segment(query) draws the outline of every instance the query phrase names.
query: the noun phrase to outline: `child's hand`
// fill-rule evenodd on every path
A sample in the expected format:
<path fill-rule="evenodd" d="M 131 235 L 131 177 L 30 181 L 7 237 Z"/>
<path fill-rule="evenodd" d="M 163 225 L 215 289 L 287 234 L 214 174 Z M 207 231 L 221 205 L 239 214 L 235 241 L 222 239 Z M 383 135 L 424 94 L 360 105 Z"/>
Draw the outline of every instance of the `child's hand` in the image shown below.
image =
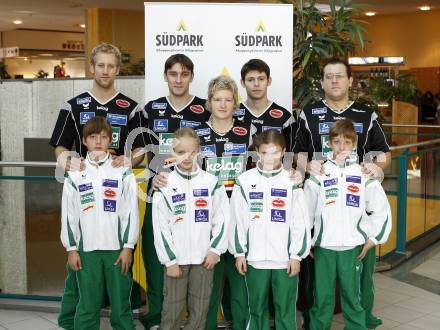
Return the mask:
<path fill-rule="evenodd" d="M 74 157 L 72 157 L 67 160 L 65 164 L 65 170 L 68 171 L 72 171 L 74 172 L 79 171 L 83 171 L 85 168 L 85 162 L 83 157 L 78 158 Z"/>
<path fill-rule="evenodd" d="M 76 272 L 77 271 L 82 269 L 81 259 L 80 258 L 79 253 L 75 250 L 68 252 L 68 263 L 72 270 Z"/>
<path fill-rule="evenodd" d="M 300 272 L 300 261 L 295 259 L 291 259 L 288 263 L 287 272 L 288 276 L 291 277 L 295 276 L 296 275 Z"/>
<path fill-rule="evenodd" d="M 292 169 L 290 169 L 289 172 L 289 179 L 295 183 L 295 184 L 300 185 L 301 185 L 303 181 L 303 177 L 300 171 Z"/>
<path fill-rule="evenodd" d="M 182 272 L 180 266 L 177 264 L 175 264 L 166 268 L 166 273 L 168 277 L 174 278 L 178 278 L 182 276 Z"/>
<path fill-rule="evenodd" d="M 131 166 L 131 160 L 123 155 L 117 156 L 113 155 L 112 158 L 112 164 L 111 162 L 112 167 L 117 168 L 124 167 L 122 166 L 129 167 Z"/>
<path fill-rule="evenodd" d="M 128 271 L 129 272 L 131 264 L 132 264 L 132 249 L 128 248 L 123 248 L 119 255 L 114 264 L 116 266 L 120 261 L 121 263 L 121 274 L 127 275 Z"/>
<path fill-rule="evenodd" d="M 247 271 L 247 264 L 246 259 L 244 256 L 240 256 L 236 258 L 236 263 L 235 261 L 236 268 L 239 273 L 244 276 Z"/>
<path fill-rule="evenodd" d="M 203 263 L 203 267 L 204 267 L 208 270 L 212 270 L 215 266 L 216 264 L 219 260 L 219 256 L 213 252 L 211 251 L 209 251 L 206 256 Z"/>
<path fill-rule="evenodd" d="M 167 186 L 168 180 L 168 173 L 166 172 L 160 172 L 154 177 L 153 182 L 153 190 L 156 191 L 161 188 L 163 188 Z"/>
<path fill-rule="evenodd" d="M 323 175 L 325 173 L 323 165 L 324 161 L 320 160 L 313 160 L 307 164 L 307 166 L 306 171 L 312 175 L 315 176 Z"/>
<path fill-rule="evenodd" d="M 364 245 L 360 254 L 357 258 L 357 259 L 362 260 L 366 255 L 368 251 L 369 250 L 374 247 L 375 247 L 375 243 L 369 239 L 368 239 L 366 243 Z"/>

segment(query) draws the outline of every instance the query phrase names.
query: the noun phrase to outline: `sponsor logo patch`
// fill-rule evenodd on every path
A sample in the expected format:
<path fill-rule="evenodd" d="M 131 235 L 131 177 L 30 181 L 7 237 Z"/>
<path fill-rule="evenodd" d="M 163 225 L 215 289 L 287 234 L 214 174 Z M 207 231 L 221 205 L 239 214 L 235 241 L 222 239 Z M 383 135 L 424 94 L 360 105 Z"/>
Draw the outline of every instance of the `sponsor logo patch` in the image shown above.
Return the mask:
<path fill-rule="evenodd" d="M 272 188 L 271 191 L 271 196 L 283 197 L 287 197 L 287 191 L 286 189 L 282 189 Z"/>
<path fill-rule="evenodd" d="M 262 126 L 262 131 L 268 130 L 271 129 L 277 130 L 278 132 L 282 132 L 282 128 L 280 127 L 266 126 Z"/>
<path fill-rule="evenodd" d="M 263 212 L 263 203 L 261 202 L 253 202 L 251 203 L 250 204 L 250 212 L 258 213 Z"/>
<path fill-rule="evenodd" d="M 283 200 L 279 199 L 276 199 L 272 201 L 272 206 L 277 208 L 281 208 L 285 206 L 285 202 Z"/>
<path fill-rule="evenodd" d="M 227 154 L 239 154 L 246 153 L 247 149 L 245 144 L 239 144 L 229 143 L 225 143 L 224 146 L 224 153 Z"/>
<path fill-rule="evenodd" d="M 166 119 L 155 119 L 154 122 L 153 130 L 156 132 L 167 132 L 168 130 L 168 120 Z"/>
<path fill-rule="evenodd" d="M 107 114 L 107 118 L 108 122 L 112 125 L 126 126 L 127 124 L 127 117 L 126 115 L 110 114 L 111 113 Z"/>
<path fill-rule="evenodd" d="M 95 117 L 95 113 L 93 112 L 80 112 L 80 124 L 83 125 L 87 123 L 87 121 Z"/>
<path fill-rule="evenodd" d="M 356 185 L 352 184 L 348 186 L 347 185 L 347 190 L 352 193 L 358 193 L 359 191 L 359 187 Z"/>
<path fill-rule="evenodd" d="M 95 201 L 93 192 L 89 192 L 89 193 L 84 194 L 80 196 L 81 205 L 87 204 L 89 203 L 93 203 Z"/>
<path fill-rule="evenodd" d="M 159 103 L 153 102 L 152 105 L 152 109 L 163 110 L 165 110 L 167 107 L 167 103 Z"/>
<path fill-rule="evenodd" d="M 321 108 L 316 108 L 312 109 L 312 114 L 315 115 L 319 115 L 326 114 L 327 112 L 327 108 L 325 107 Z"/>
<path fill-rule="evenodd" d="M 84 212 L 88 210 L 93 208 L 95 206 L 93 205 L 89 205 L 83 209 L 82 212 Z"/>
<path fill-rule="evenodd" d="M 242 127 L 234 127 L 232 130 L 236 135 L 243 136 L 247 134 L 248 132 L 246 128 Z"/>
<path fill-rule="evenodd" d="M 103 201 L 104 211 L 107 212 L 116 212 L 116 200 L 112 200 L 104 199 Z"/>
<path fill-rule="evenodd" d="M 97 110 L 108 111 L 108 107 L 102 106 L 97 106 L 96 108 Z"/>
<path fill-rule="evenodd" d="M 116 105 L 117 105 L 122 108 L 126 108 L 130 106 L 130 103 L 128 101 L 121 99 L 117 99 L 116 101 Z"/>
<path fill-rule="evenodd" d="M 329 132 L 333 124 L 333 122 L 321 122 L 323 123 L 319 123 L 319 133 L 320 135 L 325 134 L 329 134 Z"/>
<path fill-rule="evenodd" d="M 89 103 L 91 103 L 91 97 L 86 97 L 84 98 L 77 98 L 76 101 L 78 105 Z"/>
<path fill-rule="evenodd" d="M 83 192 L 89 190 L 93 188 L 92 183 L 84 183 L 86 184 L 82 184 L 78 186 L 79 192 Z"/>
<path fill-rule="evenodd" d="M 109 179 L 105 179 L 104 178 L 102 186 L 103 185 L 105 187 L 117 188 L 118 186 L 118 180 Z"/>
<path fill-rule="evenodd" d="M 173 195 L 172 197 L 172 202 L 175 203 L 185 201 L 185 193 L 181 194 Z"/>
<path fill-rule="evenodd" d="M 331 178 L 333 179 L 324 180 L 324 187 L 332 186 L 333 185 L 337 185 L 338 183 L 338 178 Z"/>
<path fill-rule="evenodd" d="M 104 196 L 108 198 L 115 198 L 116 196 L 116 191 L 112 190 L 114 189 L 108 188 L 104 190 Z"/>
<path fill-rule="evenodd" d="M 159 154 L 170 154 L 172 150 L 173 133 L 160 133 L 159 136 Z"/>
<path fill-rule="evenodd" d="M 181 120 L 180 123 L 180 128 L 195 128 L 201 125 L 201 123 L 200 122 L 192 121 Z"/>
<path fill-rule="evenodd" d="M 358 183 L 359 185 L 361 182 L 361 176 L 353 176 L 347 175 L 346 178 L 346 182 Z"/>
<path fill-rule="evenodd" d="M 209 129 L 211 128 L 205 128 L 203 129 L 197 129 L 196 132 L 198 136 L 202 136 L 209 135 L 211 130 Z"/>
<path fill-rule="evenodd" d="M 207 158 L 206 165 L 206 171 L 211 174 L 217 176 L 220 181 L 225 181 L 227 180 L 236 179 L 238 175 L 242 173 L 245 168 L 245 162 L 244 157 L 240 156 L 226 156 L 224 157 L 215 157 Z"/>
<path fill-rule="evenodd" d="M 193 196 L 196 197 L 200 197 L 204 196 L 207 197 L 208 195 L 208 189 L 193 189 Z"/>
<path fill-rule="evenodd" d="M 199 209 L 195 210 L 195 221 L 196 223 L 201 222 L 209 222 L 209 210 L 205 209 Z"/>
<path fill-rule="evenodd" d="M 283 111 L 279 109 L 273 109 L 269 111 L 269 115 L 274 118 L 277 119 L 282 117 L 283 115 Z"/>
<path fill-rule="evenodd" d="M 355 207 L 359 207 L 360 200 L 360 196 L 353 195 L 351 194 L 347 194 L 346 197 L 346 205 L 348 206 Z"/>
<path fill-rule="evenodd" d="M 338 196 L 338 188 L 329 188 L 331 189 L 326 189 L 325 192 L 325 197 L 326 199 L 337 198 Z"/>
<path fill-rule="evenodd" d="M 259 214 L 255 214 L 252 218 L 253 221 L 259 220 L 260 219 L 260 215 Z"/>
<path fill-rule="evenodd" d="M 185 214 L 186 212 L 186 204 L 178 204 L 180 205 L 175 205 L 174 210 L 174 214 L 177 215 Z"/>
<path fill-rule="evenodd" d="M 244 108 L 240 108 L 238 109 L 234 112 L 233 116 L 236 117 L 244 116 L 245 114 L 245 110 Z"/>
<path fill-rule="evenodd" d="M 208 204 L 207 200 L 203 199 L 197 199 L 195 202 L 195 206 L 199 208 L 204 208 L 208 206 Z"/>
<path fill-rule="evenodd" d="M 190 108 L 191 111 L 197 114 L 200 114 L 204 112 L 204 107 L 201 105 L 191 105 Z"/>
<path fill-rule="evenodd" d="M 252 199 L 263 199 L 263 192 L 249 192 L 249 198 Z"/>
<path fill-rule="evenodd" d="M 216 145 L 214 144 L 212 144 L 210 145 L 201 146 L 200 148 L 200 152 L 202 157 L 215 157 L 216 155 Z"/>
<path fill-rule="evenodd" d="M 120 134 L 121 128 L 119 127 L 113 127 L 112 125 L 112 140 L 110 145 L 109 148 L 113 149 L 117 149 L 119 148 Z"/>
<path fill-rule="evenodd" d="M 277 210 L 271 209 L 271 222 L 278 222 L 285 223 L 286 221 L 286 210 Z"/>
<path fill-rule="evenodd" d="M 355 127 L 355 131 L 358 133 L 362 133 L 363 131 L 363 123 L 354 123 Z"/>

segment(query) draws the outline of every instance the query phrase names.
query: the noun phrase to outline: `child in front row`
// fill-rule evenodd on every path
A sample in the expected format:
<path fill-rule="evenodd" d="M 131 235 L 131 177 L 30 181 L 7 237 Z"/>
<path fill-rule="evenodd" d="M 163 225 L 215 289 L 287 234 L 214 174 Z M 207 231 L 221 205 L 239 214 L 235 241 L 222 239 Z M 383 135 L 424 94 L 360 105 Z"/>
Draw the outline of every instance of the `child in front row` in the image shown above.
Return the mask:
<path fill-rule="evenodd" d="M 181 128 L 174 133 L 172 145 L 173 154 L 176 159 L 175 170 L 169 174 L 167 186 L 156 191 L 153 196 L 153 208 L 152 213 L 155 245 L 159 260 L 167 268 L 164 277 L 164 300 L 160 328 L 162 330 L 176 330 L 180 329 L 181 314 L 186 303 L 188 304 L 189 318 L 184 330 L 204 329 L 213 285 L 214 267 L 219 260 L 221 254 L 227 250 L 227 237 L 230 212 L 229 201 L 224 187 L 215 176 L 204 171 L 197 165 L 197 155 L 199 154 L 200 142 L 195 130 L 188 128 Z"/>
<path fill-rule="evenodd" d="M 88 150 L 84 170 L 73 172 L 69 171 L 65 180 L 62 197 L 62 215 L 61 240 L 68 253 L 68 264 L 76 274 L 80 298 L 75 314 L 74 330 L 93 329 L 98 330 L 100 326 L 100 313 L 104 282 L 110 299 L 111 311 L 110 321 L 113 329 L 135 330 L 132 315 L 130 297 L 132 282 L 130 271 L 133 250 L 138 238 L 139 228 L 139 221 L 136 180 L 130 168 L 122 167 L 116 168 L 111 165 L 112 159 L 107 150 L 112 140 L 112 128 L 105 118 L 97 116 L 87 122 L 83 129 L 83 142 Z"/>
<path fill-rule="evenodd" d="M 324 166 L 325 174 L 317 177 L 310 176 L 305 185 L 305 193 L 312 222 L 314 226 L 314 236 L 312 241 L 315 266 L 315 302 L 311 310 L 311 321 L 310 326 L 312 330 L 326 330 L 331 328 L 333 314 L 335 303 L 335 288 L 337 280 L 340 286 L 342 309 L 345 325 L 345 329 L 356 330 L 366 330 L 365 313 L 361 305 L 360 288 L 360 281 L 362 269 L 362 260 L 369 249 L 386 241 L 390 232 L 392 222 L 389 204 L 385 193 L 380 183 L 375 180 L 370 180 L 362 174 L 361 167 L 358 163 L 353 149 L 356 143 L 356 132 L 353 122 L 347 118 L 334 122 L 329 134 L 330 146 L 332 150 Z"/>
<path fill-rule="evenodd" d="M 231 200 L 231 209 L 232 213 L 229 243 L 229 249 L 236 259 L 236 267 L 239 273 L 244 275 L 247 287 L 250 310 L 250 316 L 248 325 L 246 329 L 257 330 L 269 330 L 268 300 L 270 287 L 272 287 L 275 307 L 275 326 L 277 330 L 288 330 L 296 328 L 296 306 L 298 279 L 298 274 L 300 270 L 300 261 L 309 254 L 310 244 L 310 231 L 308 225 L 309 219 L 303 190 L 289 179 L 289 173 L 282 167 L 282 159 L 285 152 L 285 139 L 278 131 L 270 129 L 263 132 L 254 138 L 254 146 L 259 158 L 256 168 L 247 171 L 239 176 L 235 184 Z"/>

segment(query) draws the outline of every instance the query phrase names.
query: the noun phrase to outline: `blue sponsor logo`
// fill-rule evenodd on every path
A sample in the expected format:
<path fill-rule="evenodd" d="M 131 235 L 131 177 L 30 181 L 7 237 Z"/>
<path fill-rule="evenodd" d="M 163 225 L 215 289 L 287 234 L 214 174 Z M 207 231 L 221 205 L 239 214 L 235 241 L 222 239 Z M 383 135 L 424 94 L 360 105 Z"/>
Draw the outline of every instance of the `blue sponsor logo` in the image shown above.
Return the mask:
<path fill-rule="evenodd" d="M 112 200 L 104 199 L 103 201 L 104 211 L 109 212 L 116 212 L 116 205 L 117 201 L 116 200 Z"/>
<path fill-rule="evenodd" d="M 363 131 L 363 123 L 354 123 L 355 127 L 355 131 L 358 133 L 362 133 Z"/>
<path fill-rule="evenodd" d="M 331 178 L 333 179 L 324 180 L 324 187 L 327 187 L 335 185 L 339 184 L 338 183 L 338 178 Z"/>
<path fill-rule="evenodd" d="M 321 108 L 318 108 L 312 109 L 312 114 L 315 115 L 319 115 L 326 114 L 327 112 L 327 108 L 325 107 Z"/>
<path fill-rule="evenodd" d="M 249 194 L 249 198 L 252 199 L 263 199 L 263 192 L 250 192 Z"/>
<path fill-rule="evenodd" d="M 153 102 L 152 105 L 152 109 L 165 110 L 167 107 L 167 103 L 159 103 Z"/>
<path fill-rule="evenodd" d="M 112 125 L 126 126 L 127 124 L 127 117 L 126 115 L 110 114 L 111 113 L 107 114 L 107 118 L 108 122 Z"/>
<path fill-rule="evenodd" d="M 233 116 L 236 117 L 244 116 L 245 114 L 245 110 L 244 108 L 240 108 L 238 109 L 234 112 Z"/>
<path fill-rule="evenodd" d="M 166 119 L 155 119 L 154 121 L 154 125 L 153 130 L 156 132 L 167 132 L 168 130 L 168 120 Z"/>
<path fill-rule="evenodd" d="M 103 185 L 105 187 L 110 187 L 117 188 L 118 186 L 118 180 L 109 179 L 105 179 L 104 178 L 102 186 Z"/>
<path fill-rule="evenodd" d="M 87 123 L 87 121 L 95 117 L 95 113 L 93 112 L 80 112 L 80 124 L 83 125 Z"/>
<path fill-rule="evenodd" d="M 199 122 L 191 121 L 181 120 L 180 123 L 180 128 L 195 128 L 201 125 L 201 123 Z"/>
<path fill-rule="evenodd" d="M 195 197 L 199 197 L 208 196 L 208 189 L 193 189 L 193 196 Z"/>
<path fill-rule="evenodd" d="M 224 146 L 224 153 L 227 154 L 242 154 L 247 152 L 246 144 L 239 144 L 229 143 L 225 143 Z"/>
<path fill-rule="evenodd" d="M 351 182 L 360 184 L 361 182 L 361 176 L 353 176 L 347 175 L 346 178 L 346 182 Z"/>
<path fill-rule="evenodd" d="M 271 209 L 271 222 L 278 222 L 285 223 L 286 221 L 286 210 L 279 210 Z"/>
<path fill-rule="evenodd" d="M 172 197 L 172 202 L 175 203 L 185 201 L 185 193 L 181 194 L 173 195 Z"/>
<path fill-rule="evenodd" d="M 209 222 L 209 210 L 205 209 L 197 209 L 199 210 L 195 210 L 195 222 Z"/>
<path fill-rule="evenodd" d="M 276 131 L 282 132 L 282 128 L 280 127 L 266 126 L 262 126 L 262 131 L 268 130 L 271 129 L 278 130 Z"/>
<path fill-rule="evenodd" d="M 89 103 L 91 103 L 91 97 L 86 97 L 84 98 L 77 98 L 76 101 L 78 105 Z"/>
<path fill-rule="evenodd" d="M 283 197 L 287 197 L 287 191 L 286 189 L 282 189 L 272 188 L 271 191 L 271 196 Z"/>
<path fill-rule="evenodd" d="M 360 196 L 353 195 L 351 194 L 347 194 L 346 197 L 346 205 L 348 206 L 355 207 L 359 207 L 360 201 Z"/>
<path fill-rule="evenodd" d="M 321 122 L 323 123 L 319 123 L 319 134 L 329 134 L 329 132 L 333 124 L 333 122 Z"/>
<path fill-rule="evenodd" d="M 201 157 L 215 157 L 216 155 L 216 145 L 212 144 L 210 145 L 201 146 L 200 149 Z"/>
<path fill-rule="evenodd" d="M 82 184 L 78 186 L 79 192 L 83 192 L 89 190 L 91 190 L 93 188 L 92 183 L 84 183 L 86 184 Z"/>
<path fill-rule="evenodd" d="M 210 128 L 206 128 L 202 129 L 197 129 L 196 132 L 198 136 L 200 136 L 209 135 L 210 133 Z"/>

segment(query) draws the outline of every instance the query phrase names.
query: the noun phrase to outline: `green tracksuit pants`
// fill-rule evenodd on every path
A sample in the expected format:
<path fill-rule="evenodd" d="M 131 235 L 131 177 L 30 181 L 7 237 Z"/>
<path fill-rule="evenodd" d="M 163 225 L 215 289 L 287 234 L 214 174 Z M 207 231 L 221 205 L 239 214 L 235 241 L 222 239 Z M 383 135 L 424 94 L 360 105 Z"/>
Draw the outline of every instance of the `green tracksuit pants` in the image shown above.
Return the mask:
<path fill-rule="evenodd" d="M 269 323 L 268 302 L 270 289 L 272 286 L 275 312 L 275 328 L 278 330 L 286 330 L 296 328 L 296 307 L 298 280 L 298 276 L 289 277 L 285 269 L 256 269 L 248 264 L 248 270 L 245 277 L 249 296 L 250 317 L 247 329 L 252 330 L 270 330 Z"/>
<path fill-rule="evenodd" d="M 310 329 L 315 330 L 330 330 L 332 321 L 335 304 L 335 294 L 336 282 L 338 281 L 340 285 L 342 310 L 344 319 L 345 330 L 366 330 L 365 317 L 365 312 L 361 304 L 360 284 L 362 271 L 362 262 L 356 258 L 360 253 L 361 249 L 359 246 L 352 249 L 343 251 L 336 251 L 318 247 L 315 247 L 314 251 L 315 261 L 315 301 L 310 313 Z"/>
<path fill-rule="evenodd" d="M 154 243 L 154 239 L 152 219 L 152 203 L 147 203 L 145 212 L 144 221 L 142 229 L 142 252 L 144 264 L 146 272 L 147 282 L 147 290 L 148 314 L 142 316 L 140 320 L 146 330 L 153 326 L 158 326 L 161 322 L 161 317 L 163 301 L 163 295 L 164 277 L 163 266 L 158 259 Z"/>
<path fill-rule="evenodd" d="M 368 251 L 366 255 L 362 261 L 363 265 L 363 269 L 361 277 L 361 303 L 365 311 L 366 325 L 368 329 L 374 329 L 383 323 L 379 318 L 375 317 L 372 313 L 374 305 L 374 298 L 375 294 L 373 276 L 374 276 L 376 261 L 376 248 L 373 248 Z"/>
<path fill-rule="evenodd" d="M 118 330 L 134 330 L 135 328 L 131 309 L 130 296 L 132 285 L 132 278 L 130 273 L 126 275 L 121 274 L 121 263 L 113 265 L 120 253 L 120 249 L 113 251 L 101 251 L 79 252 L 82 265 L 82 269 L 76 272 L 76 276 L 79 290 L 79 300 L 76 311 L 74 322 L 74 330 L 99 330 L 100 326 L 100 314 L 102 299 L 101 293 L 104 288 L 104 278 L 105 280 L 106 290 L 109 296 L 111 309 L 110 321 L 113 329 Z"/>

